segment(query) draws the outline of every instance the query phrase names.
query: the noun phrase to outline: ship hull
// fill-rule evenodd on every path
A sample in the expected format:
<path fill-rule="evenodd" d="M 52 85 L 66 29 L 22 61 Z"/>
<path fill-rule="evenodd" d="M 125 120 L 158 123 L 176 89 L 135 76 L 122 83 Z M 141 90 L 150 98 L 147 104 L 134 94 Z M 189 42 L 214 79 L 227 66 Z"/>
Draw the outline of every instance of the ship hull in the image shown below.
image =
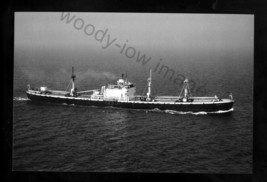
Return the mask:
<path fill-rule="evenodd" d="M 163 102 L 154 102 L 138 101 L 140 102 L 132 101 L 117 101 L 99 100 L 95 100 L 82 98 L 72 97 L 59 97 L 47 95 L 30 94 L 32 93 L 27 92 L 27 95 L 29 99 L 35 102 L 41 102 L 54 103 L 71 105 L 71 104 L 75 105 L 96 106 L 110 106 L 123 108 L 136 109 L 153 109 L 168 110 L 172 110 L 186 112 L 210 112 L 223 111 L 227 111 L 233 108 L 234 101 L 214 102 L 204 103 L 206 102 L 200 103 L 202 102 L 196 103 L 192 102 L 186 103 Z"/>

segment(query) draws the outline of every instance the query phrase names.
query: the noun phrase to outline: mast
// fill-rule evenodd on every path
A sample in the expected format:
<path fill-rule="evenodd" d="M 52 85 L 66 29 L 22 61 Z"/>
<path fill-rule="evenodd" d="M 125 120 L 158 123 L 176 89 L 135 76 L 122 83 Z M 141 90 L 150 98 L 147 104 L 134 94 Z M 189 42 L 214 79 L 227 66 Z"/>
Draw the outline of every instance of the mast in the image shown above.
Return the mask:
<path fill-rule="evenodd" d="M 148 87 L 147 98 L 150 98 L 151 96 L 151 88 L 152 76 L 152 72 L 150 68 L 150 77 L 148 79 Z"/>
<path fill-rule="evenodd" d="M 189 84 L 189 80 L 187 78 L 184 80 L 184 84 L 182 89 L 179 95 L 180 98 L 183 92 L 183 98 L 187 99 L 188 98 L 192 95 L 191 94 Z"/>
<path fill-rule="evenodd" d="M 75 79 L 76 77 L 74 73 L 74 67 L 72 67 L 72 71 L 71 80 L 72 84 L 71 93 L 70 93 L 72 97 L 74 95 L 75 91 Z"/>
<path fill-rule="evenodd" d="M 189 84 L 189 80 L 186 78 L 184 82 L 185 85 L 184 90 L 184 98 L 188 98 L 192 96 L 191 95 Z"/>
<path fill-rule="evenodd" d="M 184 98 L 187 98 L 188 96 L 188 79 L 186 78 L 184 82 L 185 83 L 184 94 Z"/>

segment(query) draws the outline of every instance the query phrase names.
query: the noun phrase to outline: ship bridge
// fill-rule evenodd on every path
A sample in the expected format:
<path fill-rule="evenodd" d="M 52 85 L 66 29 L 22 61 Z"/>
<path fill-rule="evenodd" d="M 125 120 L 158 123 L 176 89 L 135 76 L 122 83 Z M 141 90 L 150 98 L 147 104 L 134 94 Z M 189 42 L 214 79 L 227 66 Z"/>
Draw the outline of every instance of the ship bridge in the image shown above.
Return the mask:
<path fill-rule="evenodd" d="M 119 79 L 116 85 L 108 84 L 108 87 L 102 86 L 100 92 L 95 92 L 92 96 L 93 98 L 98 96 L 102 96 L 105 99 L 125 100 L 129 100 L 130 96 L 131 98 L 135 95 L 136 89 L 133 83 L 132 83 L 127 80 L 123 79 Z"/>

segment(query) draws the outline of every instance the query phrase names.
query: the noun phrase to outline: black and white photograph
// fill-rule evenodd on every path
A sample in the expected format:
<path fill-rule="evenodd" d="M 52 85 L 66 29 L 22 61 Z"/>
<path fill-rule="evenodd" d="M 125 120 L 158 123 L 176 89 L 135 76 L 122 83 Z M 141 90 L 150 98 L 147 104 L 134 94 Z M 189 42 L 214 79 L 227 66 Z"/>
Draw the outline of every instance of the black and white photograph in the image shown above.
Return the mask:
<path fill-rule="evenodd" d="M 14 12 L 14 64 L 13 87 L 13 116 L 12 171 L 69 172 L 110 172 L 151 173 L 181 173 L 252 174 L 253 166 L 253 112 L 254 46 L 254 14 L 164 13 L 86 12 Z"/>

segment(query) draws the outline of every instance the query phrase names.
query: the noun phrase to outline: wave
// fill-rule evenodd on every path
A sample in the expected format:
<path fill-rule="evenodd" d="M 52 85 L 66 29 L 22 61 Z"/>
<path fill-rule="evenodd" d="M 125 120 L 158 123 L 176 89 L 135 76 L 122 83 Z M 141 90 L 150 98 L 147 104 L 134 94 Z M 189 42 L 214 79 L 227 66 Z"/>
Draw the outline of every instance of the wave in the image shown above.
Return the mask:
<path fill-rule="evenodd" d="M 215 114 L 226 113 L 234 111 L 234 108 L 231 108 L 231 109 L 224 111 L 225 110 L 221 110 L 213 112 L 208 112 L 211 114 Z"/>
<path fill-rule="evenodd" d="M 188 111 L 188 112 L 179 111 L 169 110 L 164 110 L 165 113 L 174 114 L 178 114 L 182 115 L 186 114 L 197 115 L 205 115 L 209 113 L 203 111 L 197 112 Z"/>
<path fill-rule="evenodd" d="M 161 110 L 157 108 L 153 109 L 148 111 L 157 112 L 161 112 L 171 114 L 176 114 L 183 115 L 181 114 L 185 115 L 183 114 L 199 115 L 215 114 L 219 114 L 226 113 L 234 111 L 234 109 L 232 108 L 228 110 L 224 111 L 226 110 L 222 110 L 211 112 L 202 111 L 196 112 L 189 111 L 187 112 L 180 111 L 170 110 Z"/>
<path fill-rule="evenodd" d="M 13 97 L 13 101 L 26 101 L 30 100 L 30 99 L 23 97 Z"/>

